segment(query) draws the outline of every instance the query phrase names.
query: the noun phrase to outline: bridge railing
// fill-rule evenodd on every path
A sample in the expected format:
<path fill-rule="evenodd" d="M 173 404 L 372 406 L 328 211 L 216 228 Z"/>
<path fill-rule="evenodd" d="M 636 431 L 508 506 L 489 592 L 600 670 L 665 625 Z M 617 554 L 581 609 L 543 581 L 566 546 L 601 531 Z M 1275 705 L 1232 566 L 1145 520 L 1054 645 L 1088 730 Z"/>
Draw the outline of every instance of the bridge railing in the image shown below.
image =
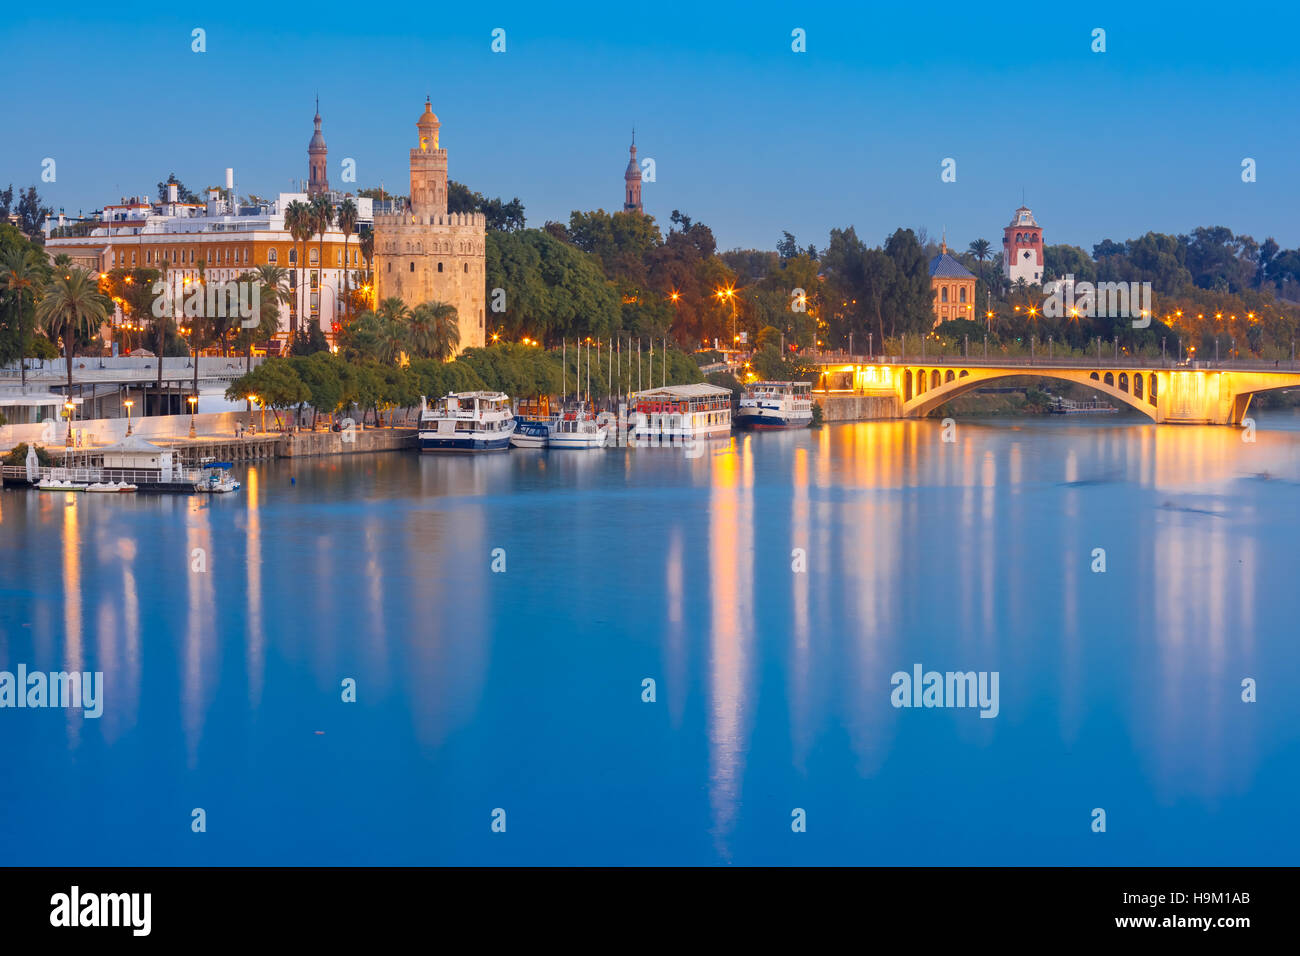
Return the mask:
<path fill-rule="evenodd" d="M 1060 357 L 1044 354 L 1029 356 L 981 356 L 944 353 L 910 354 L 904 356 L 852 354 L 843 352 L 822 352 L 810 357 L 812 364 L 829 365 L 853 364 L 858 365 L 918 365 L 985 367 L 1113 368 L 1187 370 L 1300 371 L 1300 360 L 1275 360 L 1236 359 L 1180 361 L 1173 358 L 1156 358 L 1104 355 L 1100 358 L 1076 356 Z"/>

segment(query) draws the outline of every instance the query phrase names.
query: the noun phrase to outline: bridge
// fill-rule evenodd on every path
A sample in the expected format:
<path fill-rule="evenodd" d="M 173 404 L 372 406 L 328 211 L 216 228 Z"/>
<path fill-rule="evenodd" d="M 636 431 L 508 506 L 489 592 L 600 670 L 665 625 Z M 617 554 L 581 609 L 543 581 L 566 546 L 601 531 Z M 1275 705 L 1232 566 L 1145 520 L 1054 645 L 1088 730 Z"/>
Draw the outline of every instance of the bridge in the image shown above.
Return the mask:
<path fill-rule="evenodd" d="M 1076 359 L 941 357 L 937 359 L 824 354 L 813 360 L 824 369 L 816 390 L 831 393 L 894 397 L 900 417 L 924 417 L 940 406 L 968 392 L 1013 377 L 1032 376 L 1083 385 L 1142 413 L 1157 423 L 1242 425 L 1254 394 L 1279 389 L 1300 388 L 1300 369 L 1292 362 L 1235 361 L 1225 362 L 1145 363 L 1139 359 L 1089 361 Z"/>

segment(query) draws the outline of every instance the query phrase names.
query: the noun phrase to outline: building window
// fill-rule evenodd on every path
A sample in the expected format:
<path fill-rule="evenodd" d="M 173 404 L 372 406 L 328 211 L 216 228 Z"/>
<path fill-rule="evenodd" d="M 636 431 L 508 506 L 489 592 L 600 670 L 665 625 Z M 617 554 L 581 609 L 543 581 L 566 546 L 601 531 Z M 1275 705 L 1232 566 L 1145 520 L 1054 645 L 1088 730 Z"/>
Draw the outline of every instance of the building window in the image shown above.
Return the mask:
<path fill-rule="evenodd" d="M 136 253 L 132 251 L 132 265 L 133 267 L 137 264 L 136 259 Z"/>
<path fill-rule="evenodd" d="M 959 299 L 961 303 L 965 303 L 967 300 L 967 290 L 964 286 L 959 289 Z"/>
<path fill-rule="evenodd" d="M 945 303 L 948 302 L 948 287 L 941 287 L 941 302 Z"/>
<path fill-rule="evenodd" d="M 341 266 L 343 263 L 343 254 L 341 250 L 337 250 L 336 253 L 336 265 Z"/>
<path fill-rule="evenodd" d="M 387 272 L 391 273 L 391 268 L 392 264 L 391 261 L 387 263 Z"/>
<path fill-rule="evenodd" d="M 146 250 L 146 263 L 150 265 L 153 261 L 153 250 Z"/>
<path fill-rule="evenodd" d="M 318 265 L 318 249 L 311 249 L 309 253 L 309 264 L 313 266 Z"/>
<path fill-rule="evenodd" d="M 468 274 L 468 263 L 464 263 L 463 267 L 463 271 Z"/>
<path fill-rule="evenodd" d="M 290 265 L 296 265 L 298 256 L 297 255 L 297 250 L 292 248 L 289 252 L 289 256 L 288 260 Z"/>
<path fill-rule="evenodd" d="M 414 261 L 411 261 L 409 267 L 409 271 L 413 273 L 415 270 L 415 265 Z"/>
<path fill-rule="evenodd" d="M 443 271 L 443 264 L 444 263 L 440 262 L 437 265 L 437 271 L 440 273 L 444 272 Z"/>
<path fill-rule="evenodd" d="M 268 263 L 273 265 L 277 263 L 278 254 L 276 249 L 272 248 L 268 251 Z"/>

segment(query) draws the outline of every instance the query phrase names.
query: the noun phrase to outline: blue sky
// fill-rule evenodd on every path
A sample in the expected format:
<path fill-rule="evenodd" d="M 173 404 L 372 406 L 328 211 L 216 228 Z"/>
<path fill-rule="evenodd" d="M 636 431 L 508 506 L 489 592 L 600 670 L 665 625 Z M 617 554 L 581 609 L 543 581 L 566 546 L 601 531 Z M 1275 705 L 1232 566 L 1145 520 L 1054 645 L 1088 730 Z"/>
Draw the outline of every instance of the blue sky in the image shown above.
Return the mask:
<path fill-rule="evenodd" d="M 996 244 L 1023 192 L 1051 242 L 1079 244 L 1214 224 L 1300 246 L 1300 138 L 1294 101 L 1300 64 L 1292 49 L 1300 14 L 1288 6 L 1171 4 L 1003 5 L 636 4 L 365 4 L 215 5 L 203 11 L 148 4 L 70 4 L 15 7 L 0 25 L 5 122 L 0 141 L 0 184 L 36 182 L 49 204 L 74 212 L 148 190 L 173 170 L 192 189 L 218 184 L 232 165 L 240 193 L 285 191 L 305 175 L 314 96 L 319 91 L 333 185 L 345 157 L 356 159 L 359 186 L 383 184 L 405 192 L 407 152 L 426 93 L 432 95 L 453 177 L 486 194 L 523 198 L 530 226 L 567 218 L 571 209 L 618 208 L 631 125 L 643 156 L 656 160 L 656 182 L 645 184 L 645 207 L 664 225 L 675 207 L 712 226 L 722 247 L 773 247 L 784 228 L 822 246 L 831 227 L 851 225 L 875 243 L 899 225 L 942 231 L 960 248 L 981 235 Z M 207 30 L 207 53 L 190 52 L 193 27 Z M 44 157 L 57 161 L 57 182 L 39 182 Z M 505 28 L 507 53 L 491 53 L 491 30 Z M 807 53 L 791 52 L 791 30 L 806 29 Z M 957 182 L 940 182 L 941 161 L 956 159 Z M 1240 181 L 1245 156 L 1257 161 L 1257 183 Z M 1092 30 L 1106 29 L 1106 53 L 1091 52 Z"/>

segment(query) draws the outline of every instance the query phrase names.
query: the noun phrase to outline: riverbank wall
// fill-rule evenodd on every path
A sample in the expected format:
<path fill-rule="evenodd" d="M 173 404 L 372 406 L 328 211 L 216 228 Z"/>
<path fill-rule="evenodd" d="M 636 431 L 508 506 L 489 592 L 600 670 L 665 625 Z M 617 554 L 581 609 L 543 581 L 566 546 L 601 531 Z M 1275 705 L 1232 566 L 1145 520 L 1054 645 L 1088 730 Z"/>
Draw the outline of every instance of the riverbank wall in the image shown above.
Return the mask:
<path fill-rule="evenodd" d="M 282 457 L 292 458 L 405 450 L 415 449 L 417 442 L 417 428 L 383 428 L 379 429 L 353 429 L 347 432 L 335 432 L 329 431 L 289 433 L 283 436 L 280 450 Z"/>
<path fill-rule="evenodd" d="M 813 393 L 813 399 L 822 406 L 823 422 L 842 422 L 884 419 L 896 419 L 901 417 L 901 409 L 896 395 L 830 394 Z"/>

